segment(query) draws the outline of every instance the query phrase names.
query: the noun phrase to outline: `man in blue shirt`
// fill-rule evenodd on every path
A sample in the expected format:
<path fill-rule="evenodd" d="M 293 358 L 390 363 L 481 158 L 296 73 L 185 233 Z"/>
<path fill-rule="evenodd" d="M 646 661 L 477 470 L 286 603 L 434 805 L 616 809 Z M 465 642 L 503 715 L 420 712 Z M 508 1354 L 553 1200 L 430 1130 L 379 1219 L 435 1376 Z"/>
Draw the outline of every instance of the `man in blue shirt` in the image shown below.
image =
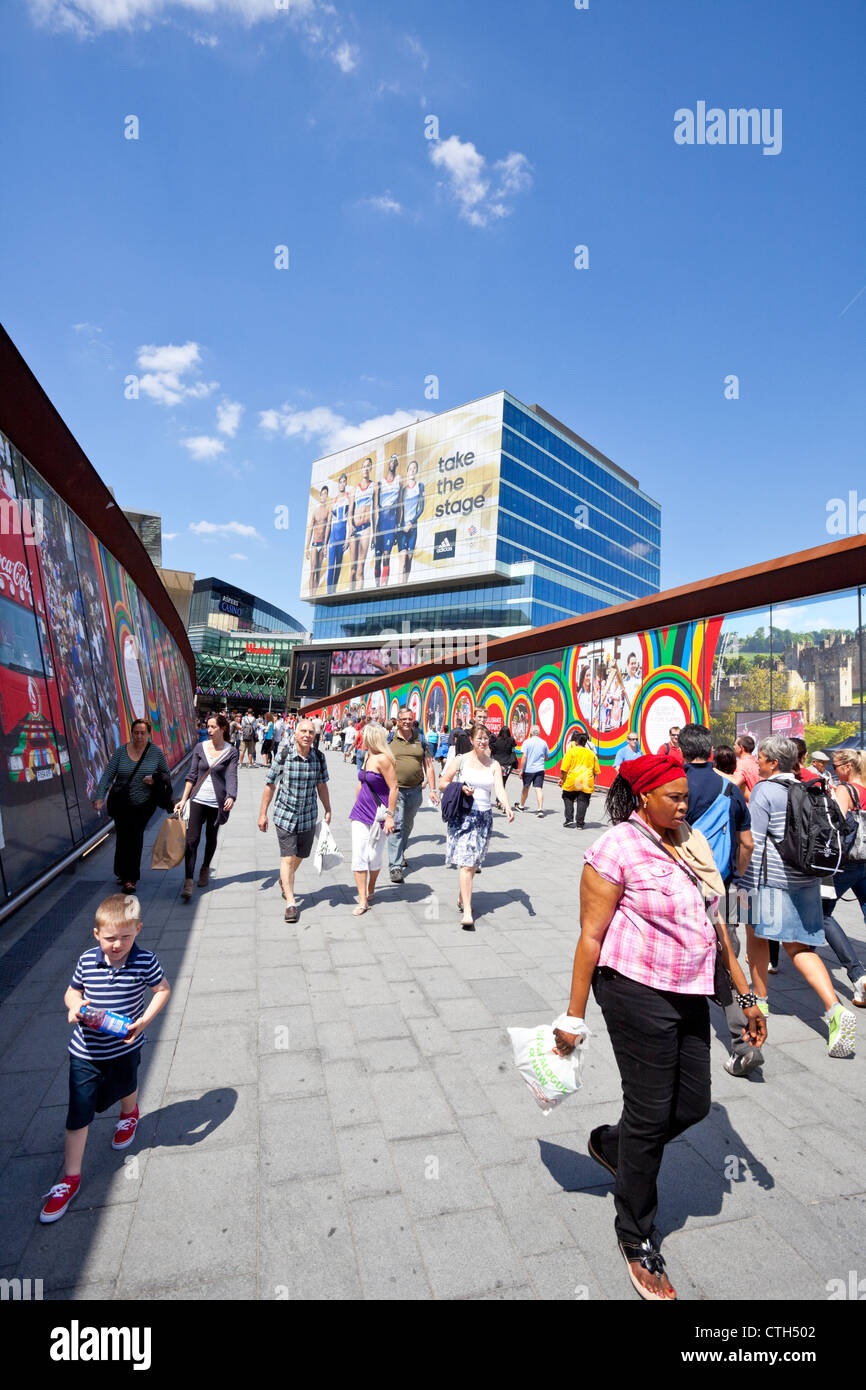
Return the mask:
<path fill-rule="evenodd" d="M 543 817 L 543 794 L 545 766 L 551 755 L 548 747 L 540 735 L 540 731 L 538 725 L 532 725 L 529 737 L 523 745 L 520 755 L 524 761 L 521 769 L 523 784 L 520 801 L 515 803 L 515 809 L 522 811 L 525 807 L 530 786 L 535 787 L 537 803 L 537 817 Z"/>
<path fill-rule="evenodd" d="M 637 733 L 630 731 L 627 735 L 627 741 L 626 746 L 620 749 L 616 755 L 614 762 L 614 767 L 618 770 L 623 763 L 642 756 L 639 746 L 638 736 Z"/>

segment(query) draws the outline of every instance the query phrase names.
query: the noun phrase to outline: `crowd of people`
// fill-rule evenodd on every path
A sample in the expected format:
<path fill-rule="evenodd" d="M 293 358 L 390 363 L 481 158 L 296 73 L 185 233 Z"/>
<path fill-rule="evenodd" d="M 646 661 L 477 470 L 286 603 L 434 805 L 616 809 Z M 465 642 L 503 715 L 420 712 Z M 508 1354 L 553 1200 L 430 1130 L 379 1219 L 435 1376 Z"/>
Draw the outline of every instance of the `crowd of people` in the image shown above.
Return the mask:
<path fill-rule="evenodd" d="M 807 755 L 804 743 L 780 735 L 716 745 L 707 726 L 673 726 L 664 745 L 652 754 L 626 748 L 604 802 L 608 822 L 584 855 L 576 949 L 569 1003 L 554 1036 L 562 1056 L 582 1045 L 590 990 L 601 1010 L 623 1085 L 620 1118 L 591 1131 L 588 1152 L 615 1180 L 616 1237 L 634 1289 L 649 1302 L 675 1299 L 655 1227 L 658 1173 L 666 1144 L 707 1115 L 710 1102 L 710 1004 L 723 1011 L 730 1048 L 725 1070 L 745 1078 L 763 1066 L 772 1020 L 770 976 L 777 972 L 780 949 L 815 996 L 830 1058 L 846 1058 L 854 1052 L 857 1007 L 866 1007 L 866 968 L 833 914 L 840 898 L 851 890 L 866 920 L 866 786 L 860 753 L 843 749 Z M 403 884 L 415 820 L 425 792 L 444 820 L 444 862 L 458 872 L 457 906 L 462 930 L 474 931 L 473 886 L 485 863 L 497 806 L 510 824 L 533 792 L 541 816 L 551 751 L 533 725 L 520 749 L 505 726 L 491 734 L 488 710 L 481 706 L 427 740 L 406 706 L 392 720 L 255 715 L 251 712 L 209 716 L 175 811 L 189 810 L 182 898 L 191 899 L 201 834 L 206 845 L 198 886 L 206 888 L 220 826 L 226 823 L 237 795 L 239 767 L 266 768 L 257 824 L 263 833 L 276 826 L 286 923 L 300 921 L 295 877 L 313 850 L 318 821 L 332 823 L 328 751 L 356 761 L 355 795 L 348 814 L 357 917 L 373 910 L 386 856 L 391 884 Z M 84 996 L 112 1008 L 117 1001 L 100 973 L 100 963 L 133 956 L 140 913 L 132 891 L 139 876 L 142 831 L 165 789 L 167 771 L 142 719 L 105 768 L 93 803 L 98 811 L 110 787 L 117 834 L 115 867 L 123 892 L 102 905 L 96 927 L 97 947 L 81 958 L 67 996 L 70 1020 L 80 1023 L 73 1038 L 65 1174 L 42 1210 L 42 1221 L 58 1220 L 78 1190 L 86 1130 L 94 1113 L 122 1101 L 114 1148 L 130 1143 L 139 1117 L 130 1051 L 93 1048 L 79 1017 Z M 575 729 L 558 768 L 565 828 L 584 827 L 601 767 L 585 731 Z M 136 995 L 138 1025 L 163 1006 L 168 991 L 156 958 L 140 952 L 144 979 L 158 996 L 143 1013 L 143 984 Z M 852 999 L 841 999 L 817 948 L 828 945 L 851 981 Z M 506 781 L 517 770 L 523 784 L 518 801 L 509 804 Z"/>

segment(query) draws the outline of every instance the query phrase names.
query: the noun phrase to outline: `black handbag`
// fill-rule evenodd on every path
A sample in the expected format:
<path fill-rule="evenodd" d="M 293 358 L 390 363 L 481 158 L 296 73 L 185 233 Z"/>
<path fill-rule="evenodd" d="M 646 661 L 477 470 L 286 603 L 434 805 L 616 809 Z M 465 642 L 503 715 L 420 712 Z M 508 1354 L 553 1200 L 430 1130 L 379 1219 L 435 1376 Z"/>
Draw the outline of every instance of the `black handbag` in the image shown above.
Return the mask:
<path fill-rule="evenodd" d="M 149 740 L 130 777 L 119 786 L 116 781 L 107 795 L 106 804 L 108 815 L 115 820 L 131 809 L 131 802 L 129 796 L 129 790 L 151 745 L 151 741 Z"/>

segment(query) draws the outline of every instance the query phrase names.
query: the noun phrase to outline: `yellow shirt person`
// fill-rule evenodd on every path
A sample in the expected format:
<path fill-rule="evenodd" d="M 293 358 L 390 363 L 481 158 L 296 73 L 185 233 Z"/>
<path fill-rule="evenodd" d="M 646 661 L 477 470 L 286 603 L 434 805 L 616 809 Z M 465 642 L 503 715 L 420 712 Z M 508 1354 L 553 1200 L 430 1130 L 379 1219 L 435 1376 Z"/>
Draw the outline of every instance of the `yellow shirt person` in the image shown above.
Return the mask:
<path fill-rule="evenodd" d="M 590 748 L 571 742 L 562 760 L 560 772 L 560 784 L 563 791 L 569 793 L 579 792 L 592 793 L 595 786 L 595 780 L 601 769 L 596 755 Z"/>

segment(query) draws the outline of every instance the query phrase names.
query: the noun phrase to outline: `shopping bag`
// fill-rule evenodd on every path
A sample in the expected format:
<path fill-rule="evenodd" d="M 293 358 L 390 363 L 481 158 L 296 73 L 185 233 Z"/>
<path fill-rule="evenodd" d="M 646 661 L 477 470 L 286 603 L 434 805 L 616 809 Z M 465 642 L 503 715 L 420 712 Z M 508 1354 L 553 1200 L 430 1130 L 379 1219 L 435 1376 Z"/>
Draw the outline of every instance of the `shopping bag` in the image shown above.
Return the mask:
<path fill-rule="evenodd" d="M 328 823 L 322 820 L 314 852 L 315 864 L 318 873 L 338 867 L 342 862 L 343 857 L 330 830 Z"/>
<path fill-rule="evenodd" d="M 151 861 L 151 868 L 155 870 L 165 870 L 173 868 L 180 864 L 184 858 L 186 847 L 186 822 L 181 816 L 173 814 L 167 816 L 159 830 L 152 850 Z"/>
<path fill-rule="evenodd" d="M 539 1106 L 546 1113 L 582 1087 L 581 1075 L 589 1034 L 585 1024 L 580 1028 L 562 1015 L 550 1025 L 539 1025 L 533 1028 L 511 1028 L 507 1030 L 512 1042 L 515 1064 Z M 583 1039 L 569 1056 L 562 1056 L 557 1049 L 553 1031 L 556 1026 L 568 1032 L 581 1034 Z"/>

